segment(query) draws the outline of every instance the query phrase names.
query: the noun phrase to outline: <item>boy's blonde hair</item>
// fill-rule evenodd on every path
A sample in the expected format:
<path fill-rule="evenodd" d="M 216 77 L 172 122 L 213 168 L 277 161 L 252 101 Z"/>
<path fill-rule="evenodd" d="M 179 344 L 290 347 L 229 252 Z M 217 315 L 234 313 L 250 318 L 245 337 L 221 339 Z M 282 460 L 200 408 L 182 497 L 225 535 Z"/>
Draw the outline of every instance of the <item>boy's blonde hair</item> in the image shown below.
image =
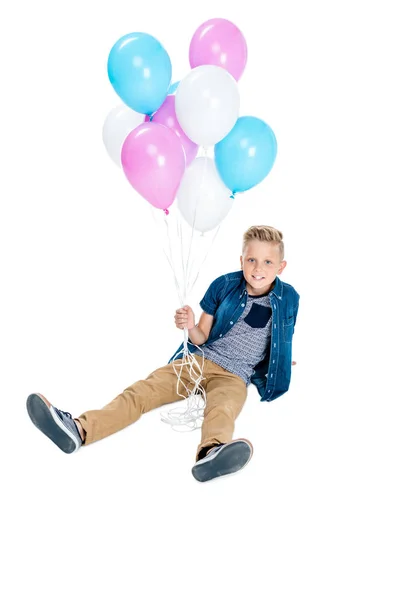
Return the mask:
<path fill-rule="evenodd" d="M 283 236 L 282 232 L 278 230 L 271 226 L 252 226 L 244 233 L 243 238 L 242 254 L 244 254 L 247 244 L 254 240 L 277 243 L 279 246 L 280 260 L 282 261 L 284 258 L 284 247 Z"/>

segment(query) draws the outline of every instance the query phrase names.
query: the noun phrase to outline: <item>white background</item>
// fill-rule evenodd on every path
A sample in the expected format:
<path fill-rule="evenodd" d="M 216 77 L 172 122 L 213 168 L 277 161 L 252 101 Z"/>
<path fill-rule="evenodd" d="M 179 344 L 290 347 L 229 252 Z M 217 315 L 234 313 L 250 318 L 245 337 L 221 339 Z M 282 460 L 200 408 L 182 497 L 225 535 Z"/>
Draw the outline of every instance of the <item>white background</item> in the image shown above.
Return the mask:
<path fill-rule="evenodd" d="M 2 573 L 0 587 L 3 598 L 135 598 L 288 600 L 309 599 L 399 598 L 399 418 L 396 357 L 398 353 L 398 219 L 393 215 L 399 200 L 399 40 L 394 2 L 295 0 L 235 2 L 207 0 L 198 3 L 71 0 L 65 3 L 27 0 L 3 5 L 0 21 L 1 66 L 1 343 Z M 77 416 L 84 410 L 103 406 L 129 385 L 165 363 L 182 340 L 172 318 L 179 302 L 147 203 L 135 193 L 103 148 L 101 132 L 105 116 L 119 101 L 107 79 L 106 62 L 111 47 L 122 35 L 136 30 L 151 33 L 163 43 L 172 60 L 174 82 L 189 72 L 188 49 L 192 34 L 203 21 L 216 16 L 228 18 L 242 29 L 248 44 L 248 65 L 240 82 L 241 114 L 262 117 L 274 130 L 280 147 L 276 164 L 265 181 L 239 198 L 222 226 L 190 300 L 198 317 L 199 301 L 210 282 L 221 273 L 238 269 L 242 232 L 252 224 L 270 224 L 283 231 L 288 265 L 281 278 L 294 286 L 301 296 L 293 347 L 294 368 L 290 390 L 275 402 L 262 404 L 253 385 L 234 434 L 253 441 L 254 458 L 240 474 L 201 485 L 190 474 L 200 432 L 179 434 L 161 422 L 158 410 L 127 429 L 71 456 L 65 455 L 32 425 L 24 408 L 28 393 L 39 391 L 60 408 Z"/>

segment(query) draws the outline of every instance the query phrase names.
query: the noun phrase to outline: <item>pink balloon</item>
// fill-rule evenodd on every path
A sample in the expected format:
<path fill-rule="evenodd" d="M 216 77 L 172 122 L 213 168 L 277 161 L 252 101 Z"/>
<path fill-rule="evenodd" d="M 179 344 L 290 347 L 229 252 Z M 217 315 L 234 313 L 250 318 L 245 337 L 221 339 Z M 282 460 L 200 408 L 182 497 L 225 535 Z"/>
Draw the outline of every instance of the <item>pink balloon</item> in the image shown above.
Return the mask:
<path fill-rule="evenodd" d="M 161 107 L 156 111 L 151 120 L 151 122 L 159 123 L 168 127 L 174 131 L 179 138 L 185 152 L 186 160 L 186 166 L 188 166 L 194 159 L 197 155 L 198 149 L 198 145 L 188 138 L 182 129 L 177 119 L 175 109 L 175 96 L 169 95 L 165 100 Z M 145 119 L 147 123 L 150 119 L 147 115 Z"/>
<path fill-rule="evenodd" d="M 122 147 L 121 156 L 122 167 L 126 177 L 134 189 L 156 208 L 163 209 L 168 214 L 167 208 L 173 203 L 185 169 L 185 153 L 177 135 L 170 129 L 160 124 L 149 122 L 140 125 L 127 136 Z"/>
<path fill-rule="evenodd" d="M 217 18 L 207 21 L 198 27 L 190 43 L 189 56 L 190 64 L 192 68 L 203 65 L 213 65 L 223 67 L 238 81 L 242 75 L 247 62 L 247 45 L 244 36 L 237 26 L 225 19 Z"/>

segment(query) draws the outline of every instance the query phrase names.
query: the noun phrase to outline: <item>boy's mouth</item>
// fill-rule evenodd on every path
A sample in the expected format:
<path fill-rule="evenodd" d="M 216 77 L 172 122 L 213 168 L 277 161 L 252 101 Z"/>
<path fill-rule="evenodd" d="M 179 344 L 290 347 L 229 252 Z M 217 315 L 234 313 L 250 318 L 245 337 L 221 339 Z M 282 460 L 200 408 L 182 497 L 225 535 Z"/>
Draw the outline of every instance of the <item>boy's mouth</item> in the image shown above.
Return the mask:
<path fill-rule="evenodd" d="M 258 281 L 262 280 L 263 278 L 264 280 L 264 276 L 258 276 L 252 275 L 252 278 Z"/>

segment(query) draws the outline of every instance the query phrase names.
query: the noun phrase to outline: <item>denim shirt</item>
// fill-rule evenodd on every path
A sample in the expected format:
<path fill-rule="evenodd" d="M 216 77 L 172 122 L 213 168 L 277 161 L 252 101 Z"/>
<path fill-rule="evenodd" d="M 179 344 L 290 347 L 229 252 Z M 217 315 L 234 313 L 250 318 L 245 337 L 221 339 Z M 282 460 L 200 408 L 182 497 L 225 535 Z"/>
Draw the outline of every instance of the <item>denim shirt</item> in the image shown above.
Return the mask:
<path fill-rule="evenodd" d="M 285 393 L 289 388 L 291 376 L 292 348 L 292 339 L 297 316 L 300 296 L 290 284 L 283 282 L 276 276 L 273 289 L 269 293 L 272 312 L 272 323 L 270 345 L 270 350 L 262 361 L 256 365 L 251 381 L 257 388 L 262 401 L 271 401 Z M 200 304 L 204 312 L 214 316 L 214 320 L 209 337 L 202 346 L 208 346 L 225 335 L 235 324 L 243 312 L 247 298 L 246 281 L 241 270 L 218 277 L 212 282 Z M 183 349 L 183 343 L 168 362 L 172 362 L 177 353 Z M 189 340 L 188 346 L 193 345 Z"/>

